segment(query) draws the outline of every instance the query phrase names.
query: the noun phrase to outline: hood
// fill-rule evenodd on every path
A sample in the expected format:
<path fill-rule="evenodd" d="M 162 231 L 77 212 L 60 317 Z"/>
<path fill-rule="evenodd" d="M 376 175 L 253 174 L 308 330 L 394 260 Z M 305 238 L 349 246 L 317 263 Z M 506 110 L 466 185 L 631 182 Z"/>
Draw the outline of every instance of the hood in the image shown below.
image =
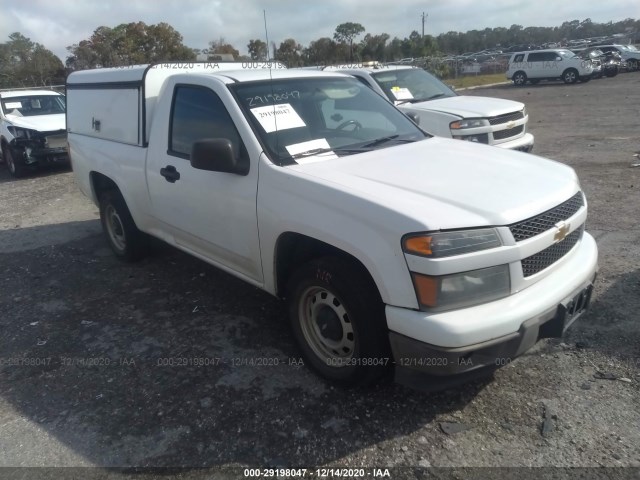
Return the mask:
<path fill-rule="evenodd" d="M 35 130 L 41 132 L 45 132 L 61 130 L 66 130 L 65 114 L 44 115 L 32 116 L 18 116 L 9 114 L 5 117 L 15 126 Z"/>
<path fill-rule="evenodd" d="M 492 117 L 513 112 L 522 110 L 525 105 L 520 102 L 496 98 L 471 96 L 453 96 L 444 98 L 410 104 L 406 104 L 407 107 L 418 110 L 435 111 L 453 114 L 463 118 L 480 118 Z"/>
<path fill-rule="evenodd" d="M 455 140 L 434 137 L 426 140 L 328 160 L 288 167 L 306 176 L 311 180 L 378 204 L 380 209 L 372 209 L 372 221 L 378 222 L 384 209 L 404 216 L 414 227 L 429 230 L 508 225 L 541 213 L 568 199 L 580 189 L 574 170 L 563 164 L 529 154 Z M 353 215 L 366 215 L 363 211 Z"/>

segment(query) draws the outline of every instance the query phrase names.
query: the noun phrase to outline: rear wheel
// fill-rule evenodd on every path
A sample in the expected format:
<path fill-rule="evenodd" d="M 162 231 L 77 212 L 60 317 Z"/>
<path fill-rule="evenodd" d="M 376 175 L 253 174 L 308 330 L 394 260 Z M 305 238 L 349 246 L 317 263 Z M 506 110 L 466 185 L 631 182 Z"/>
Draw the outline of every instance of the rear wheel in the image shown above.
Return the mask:
<path fill-rule="evenodd" d="M 349 386 L 370 384 L 384 374 L 391 363 L 389 343 L 383 304 L 375 285 L 361 266 L 352 261 L 336 257 L 324 257 L 305 264 L 294 273 L 288 283 L 287 294 L 289 313 L 294 335 L 308 364 L 324 378 L 344 386 Z"/>
<path fill-rule="evenodd" d="M 512 78 L 514 85 L 518 87 L 521 87 L 525 85 L 527 81 L 527 77 L 526 73 L 519 71 L 514 74 Z"/>
<path fill-rule="evenodd" d="M 116 190 L 112 190 L 103 193 L 100 198 L 100 216 L 104 234 L 111 249 L 120 260 L 131 262 L 136 261 L 144 257 L 148 250 L 148 237 L 137 228 L 126 205 L 126 203 L 120 192 Z"/>
<path fill-rule="evenodd" d="M 563 73 L 562 78 L 565 84 L 572 84 L 576 83 L 579 77 L 577 70 L 573 69 L 568 69 L 564 72 Z"/>

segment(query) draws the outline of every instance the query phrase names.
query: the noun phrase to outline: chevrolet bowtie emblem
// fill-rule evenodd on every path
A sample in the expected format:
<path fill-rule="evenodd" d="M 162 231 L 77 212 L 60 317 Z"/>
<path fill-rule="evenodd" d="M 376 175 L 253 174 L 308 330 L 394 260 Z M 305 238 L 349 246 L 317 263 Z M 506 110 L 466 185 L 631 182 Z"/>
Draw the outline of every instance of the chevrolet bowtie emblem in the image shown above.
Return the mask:
<path fill-rule="evenodd" d="M 515 121 L 509 121 L 506 125 L 506 129 L 511 129 L 515 127 Z"/>
<path fill-rule="evenodd" d="M 563 241 L 569 232 L 570 228 L 570 224 L 563 221 L 556 223 L 555 226 L 557 230 L 554 236 L 554 240 L 557 242 Z"/>

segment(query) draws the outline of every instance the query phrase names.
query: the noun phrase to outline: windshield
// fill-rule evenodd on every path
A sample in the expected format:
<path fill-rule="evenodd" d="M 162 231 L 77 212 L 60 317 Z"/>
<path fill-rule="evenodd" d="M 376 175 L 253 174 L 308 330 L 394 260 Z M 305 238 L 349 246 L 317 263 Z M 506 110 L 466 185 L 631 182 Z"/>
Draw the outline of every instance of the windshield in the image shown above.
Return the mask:
<path fill-rule="evenodd" d="M 391 145 L 425 139 L 429 136 L 421 130 L 407 117 L 374 91 L 352 78 L 341 78 L 328 76 L 323 78 L 318 77 L 275 80 L 235 84 L 230 87 L 266 151 L 276 164 L 282 165 L 305 163 L 383 148 Z"/>
<path fill-rule="evenodd" d="M 66 107 L 64 97 L 60 95 L 26 95 L 7 98 L 2 98 L 2 107 L 5 114 L 19 116 L 36 116 L 41 115 L 64 114 Z"/>
<path fill-rule="evenodd" d="M 412 103 L 440 98 L 456 96 L 456 94 L 447 86 L 430 74 L 423 70 L 418 68 L 410 69 L 386 69 L 382 71 L 373 73 L 372 76 L 388 97 L 397 104 L 408 102 Z"/>

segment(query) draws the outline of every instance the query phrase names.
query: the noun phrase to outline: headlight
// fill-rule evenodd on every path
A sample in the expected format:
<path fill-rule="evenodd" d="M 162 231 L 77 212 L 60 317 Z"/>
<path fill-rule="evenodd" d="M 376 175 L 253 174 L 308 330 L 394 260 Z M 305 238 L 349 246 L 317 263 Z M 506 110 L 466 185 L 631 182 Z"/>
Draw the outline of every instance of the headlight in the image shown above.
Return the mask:
<path fill-rule="evenodd" d="M 490 126 L 488 120 L 484 119 L 464 119 L 450 123 L 450 128 L 453 130 Z"/>
<path fill-rule="evenodd" d="M 482 269 L 442 276 L 428 276 L 412 272 L 412 277 L 418 301 L 421 307 L 429 309 L 446 309 L 459 308 L 484 303 L 508 296 L 510 292 L 510 278 L 508 265 L 502 265 Z"/>
<path fill-rule="evenodd" d="M 32 130 L 19 127 L 12 126 L 8 126 L 7 128 L 12 135 L 16 138 L 23 138 L 28 139 L 32 137 L 32 135 L 38 132 Z"/>
<path fill-rule="evenodd" d="M 491 228 L 480 229 L 412 235 L 406 236 L 403 240 L 403 249 L 406 253 L 435 258 L 445 257 L 464 254 L 477 251 L 499 247 L 502 243 L 500 238 L 495 229 Z"/>

